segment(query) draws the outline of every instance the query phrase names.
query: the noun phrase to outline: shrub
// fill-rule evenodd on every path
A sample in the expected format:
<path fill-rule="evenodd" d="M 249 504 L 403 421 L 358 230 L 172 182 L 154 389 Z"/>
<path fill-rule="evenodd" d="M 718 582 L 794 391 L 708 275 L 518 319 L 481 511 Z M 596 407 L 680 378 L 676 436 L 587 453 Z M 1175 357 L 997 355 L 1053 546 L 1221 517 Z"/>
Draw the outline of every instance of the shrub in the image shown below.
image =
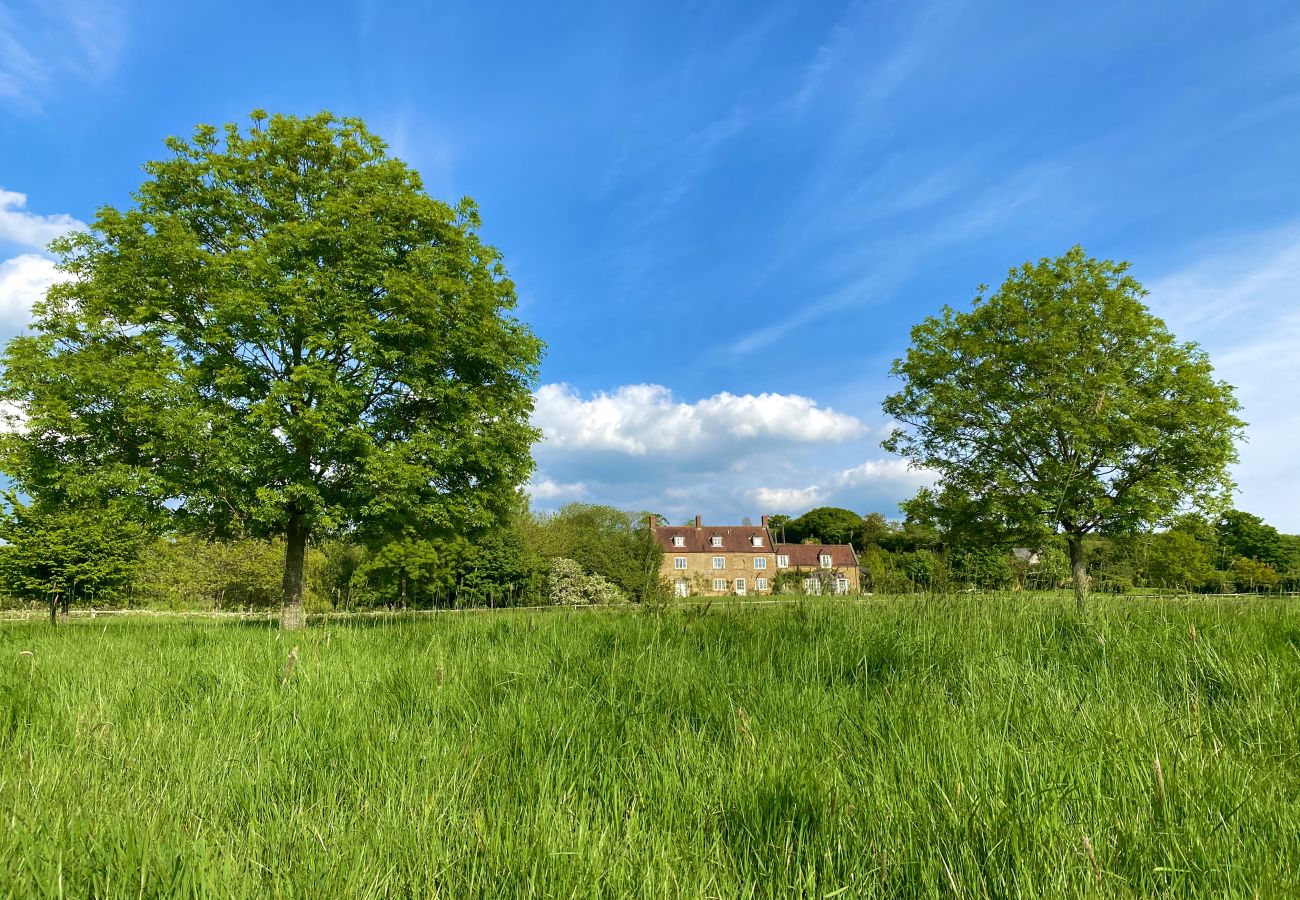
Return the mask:
<path fill-rule="evenodd" d="M 599 575 L 586 573 L 578 562 L 561 557 L 552 560 L 546 583 L 546 594 L 548 602 L 555 605 L 606 605 L 626 602 L 626 596 L 616 585 Z"/>

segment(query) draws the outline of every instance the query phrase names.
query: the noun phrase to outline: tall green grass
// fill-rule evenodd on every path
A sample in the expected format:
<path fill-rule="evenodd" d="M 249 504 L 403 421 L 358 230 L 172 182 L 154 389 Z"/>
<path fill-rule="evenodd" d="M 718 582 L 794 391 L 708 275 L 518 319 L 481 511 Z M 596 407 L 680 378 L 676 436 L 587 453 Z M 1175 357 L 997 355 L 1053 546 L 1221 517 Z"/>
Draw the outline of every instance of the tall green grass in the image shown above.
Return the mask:
<path fill-rule="evenodd" d="M 7 896 L 579 896 L 1283 896 L 1300 892 L 1300 618 L 1284 601 L 1098 599 L 1083 620 L 1059 599 L 1006 596 L 875 601 L 857 605 L 817 598 L 780 608 L 683 607 L 656 616 L 636 611 L 519 612 L 328 623 L 291 637 L 257 624 L 83 620 L 58 629 L 31 622 L 0 627 L 0 874 Z"/>

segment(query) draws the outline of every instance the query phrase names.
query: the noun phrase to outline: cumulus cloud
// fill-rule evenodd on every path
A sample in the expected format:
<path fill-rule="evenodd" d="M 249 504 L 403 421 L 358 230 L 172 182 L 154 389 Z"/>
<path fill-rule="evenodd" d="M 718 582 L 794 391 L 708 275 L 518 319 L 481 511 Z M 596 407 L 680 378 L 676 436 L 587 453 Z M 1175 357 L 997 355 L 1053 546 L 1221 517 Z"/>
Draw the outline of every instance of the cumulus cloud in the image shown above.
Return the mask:
<path fill-rule="evenodd" d="M 799 395 L 770 393 L 737 395 L 723 392 L 690 404 L 676 399 L 668 388 L 655 384 L 627 385 L 586 398 L 567 384 L 550 384 L 537 390 L 533 422 L 542 429 L 548 449 L 643 456 L 657 454 L 699 454 L 760 441 L 776 441 L 792 443 L 836 443 L 862 436 L 867 429 L 857 418 L 818 406 L 814 400 Z"/>
<path fill-rule="evenodd" d="M 902 499 L 923 485 L 934 482 L 935 474 L 927 470 L 913 468 L 903 459 L 875 459 L 830 473 L 821 483 L 802 487 L 759 487 L 749 492 L 750 499 L 766 510 L 781 512 L 802 512 L 815 505 L 837 505 L 855 508 L 863 507 L 869 496 L 887 494 Z"/>
<path fill-rule="evenodd" d="M 42 250 L 55 238 L 74 230 L 84 230 L 88 227 L 82 222 L 67 214 L 40 215 L 26 210 L 28 198 L 25 194 L 0 188 L 0 241 L 16 244 L 26 248 Z"/>
<path fill-rule="evenodd" d="M 767 510 L 787 512 L 792 510 L 803 511 L 819 504 L 824 500 L 825 493 L 816 485 L 805 488 L 774 488 L 762 487 L 752 490 L 751 496 L 758 507 Z"/>
<path fill-rule="evenodd" d="M 52 261 L 45 257 L 35 254 L 25 254 L 0 262 L 0 329 L 9 332 L 20 330 L 28 322 L 33 304 L 44 297 L 45 291 L 52 285 L 69 277 L 57 269 Z"/>
<path fill-rule="evenodd" d="M 544 477 L 539 480 L 535 479 L 527 485 L 526 490 L 532 499 L 546 505 L 559 501 L 566 501 L 573 500 L 583 497 L 586 493 L 586 486 L 582 482 L 566 483 L 559 483 L 549 478 Z"/>

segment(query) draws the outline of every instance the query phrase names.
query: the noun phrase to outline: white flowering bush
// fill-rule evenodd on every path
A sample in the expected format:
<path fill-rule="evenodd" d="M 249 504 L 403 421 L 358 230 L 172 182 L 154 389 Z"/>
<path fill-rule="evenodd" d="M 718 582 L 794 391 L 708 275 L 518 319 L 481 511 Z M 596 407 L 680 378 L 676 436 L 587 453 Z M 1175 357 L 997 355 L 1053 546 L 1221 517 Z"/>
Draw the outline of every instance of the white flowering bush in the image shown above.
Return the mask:
<path fill-rule="evenodd" d="M 556 558 L 551 561 L 550 571 L 547 577 L 546 590 L 548 601 L 556 605 L 604 605 L 626 602 L 626 595 L 615 585 L 602 576 L 587 574 L 577 562 L 566 558 Z"/>

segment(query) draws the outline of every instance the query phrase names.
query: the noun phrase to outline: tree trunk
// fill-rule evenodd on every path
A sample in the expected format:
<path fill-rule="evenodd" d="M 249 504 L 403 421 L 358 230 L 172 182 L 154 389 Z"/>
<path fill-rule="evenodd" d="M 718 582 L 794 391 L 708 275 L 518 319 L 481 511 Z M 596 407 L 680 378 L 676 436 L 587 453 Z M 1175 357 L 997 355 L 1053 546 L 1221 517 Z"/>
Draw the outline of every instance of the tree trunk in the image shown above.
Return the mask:
<path fill-rule="evenodd" d="M 400 577 L 400 610 L 405 611 L 408 606 L 408 577 L 404 570 Z"/>
<path fill-rule="evenodd" d="M 50 622 L 52 626 L 57 626 L 58 622 L 59 593 L 53 591 L 50 595 Z"/>
<path fill-rule="evenodd" d="M 1090 586 L 1090 579 L 1088 575 L 1083 543 L 1083 536 L 1079 534 L 1071 534 L 1067 537 L 1076 604 L 1078 611 L 1083 612 Z"/>
<path fill-rule="evenodd" d="M 286 529 L 286 552 L 283 579 L 281 629 L 292 630 L 304 628 L 306 623 L 303 595 L 306 548 L 308 533 L 305 517 L 299 511 L 292 511 Z"/>

